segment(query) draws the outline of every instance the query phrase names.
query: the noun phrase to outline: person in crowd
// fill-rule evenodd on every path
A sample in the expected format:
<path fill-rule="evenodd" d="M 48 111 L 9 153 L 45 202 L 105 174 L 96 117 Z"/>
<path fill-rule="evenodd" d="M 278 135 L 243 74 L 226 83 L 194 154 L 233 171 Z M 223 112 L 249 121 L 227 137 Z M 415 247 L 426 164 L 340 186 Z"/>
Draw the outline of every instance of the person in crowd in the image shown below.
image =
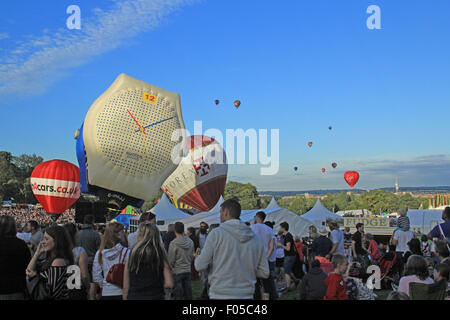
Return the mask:
<path fill-rule="evenodd" d="M 367 253 L 364 249 L 362 245 L 364 230 L 364 224 L 362 223 L 357 223 L 356 225 L 356 229 L 357 231 L 353 234 L 352 239 L 352 245 L 351 243 L 353 261 L 364 263 Z"/>
<path fill-rule="evenodd" d="M 174 275 L 175 281 L 175 300 L 192 300 L 191 270 L 191 264 L 195 253 L 193 241 L 188 236 L 184 235 L 184 224 L 181 222 L 176 222 L 174 227 L 176 238 L 170 243 L 168 253 L 168 261 Z"/>
<path fill-rule="evenodd" d="M 25 298 L 26 282 L 26 275 L 25 271 L 30 261 L 31 257 L 30 251 L 24 240 L 16 238 L 16 225 L 13 217 L 4 215 L 6 216 L 0 216 L 0 300 L 22 300 Z"/>
<path fill-rule="evenodd" d="M 319 234 L 316 226 L 312 225 L 311 225 L 308 230 L 309 234 L 309 236 L 312 242 L 313 240 L 320 236 L 319 235 Z"/>
<path fill-rule="evenodd" d="M 220 207 L 220 226 L 211 231 L 200 254 L 195 258 L 195 266 L 197 270 L 206 270 L 210 265 L 211 267 L 208 279 L 210 284 L 209 295 L 210 299 L 252 299 L 254 294 L 254 289 L 257 278 L 268 278 L 270 273 L 268 262 L 264 251 L 264 247 L 251 229 L 240 220 L 241 208 L 240 204 L 236 200 L 230 199 L 223 202 Z"/>
<path fill-rule="evenodd" d="M 450 242 L 450 207 L 446 207 L 443 211 L 442 216 L 442 220 L 444 220 L 444 223 L 439 224 L 432 229 L 428 235 L 429 240 L 430 239 L 437 239 L 442 240 L 447 239 L 447 244 L 449 244 Z"/>
<path fill-rule="evenodd" d="M 45 229 L 44 239 L 39 244 L 32 259 L 27 266 L 26 273 L 30 281 L 37 276 L 42 279 L 47 290 L 45 299 L 56 300 L 69 300 L 69 290 L 67 286 L 68 273 L 66 268 L 74 263 L 72 250 L 72 243 L 69 236 L 64 228 L 60 226 L 52 226 Z M 47 256 L 43 262 L 38 261 L 39 256 L 45 251 Z"/>
<path fill-rule="evenodd" d="M 208 229 L 209 227 L 207 223 L 202 221 L 200 224 L 199 230 L 197 235 L 198 239 L 199 247 L 201 249 L 203 249 L 206 239 L 208 235 Z"/>
<path fill-rule="evenodd" d="M 86 252 L 84 248 L 80 246 L 77 246 L 77 237 L 78 231 L 76 225 L 73 223 L 67 223 L 63 226 L 68 234 L 72 244 L 73 249 L 72 250 L 74 258 L 74 264 L 80 268 L 80 273 L 82 285 L 82 288 L 78 290 L 70 290 L 69 294 L 71 300 L 84 300 L 88 298 L 88 294 L 90 287 L 90 277 L 88 269 L 88 257 Z"/>
<path fill-rule="evenodd" d="M 125 263 L 124 275 L 123 300 L 165 300 L 165 293 L 164 289 L 172 289 L 174 285 L 173 275 L 168 262 L 166 251 L 161 241 L 161 236 L 158 227 L 149 221 L 146 221 L 139 224 L 137 232 L 137 242 Z"/>
<path fill-rule="evenodd" d="M 450 278 L 449 280 L 450 267 L 448 264 L 442 263 L 436 266 L 433 274 L 434 282 L 429 288 L 430 293 L 436 292 L 437 291 L 444 290 L 446 293 L 446 298 L 448 299 L 450 291 L 449 282 Z"/>
<path fill-rule="evenodd" d="M 404 253 L 403 258 L 403 262 L 405 265 L 408 259 L 411 255 L 418 255 L 422 256 L 421 244 L 419 240 L 420 239 L 414 238 L 407 243 L 408 247 L 408 251 Z"/>
<path fill-rule="evenodd" d="M 250 227 L 253 232 L 257 235 L 261 242 L 264 248 L 269 265 L 270 274 L 267 279 L 258 279 L 255 288 L 255 299 L 260 301 L 261 297 L 261 285 L 264 289 L 264 300 L 275 300 L 277 296 L 276 288 L 274 278 L 274 263 L 270 264 L 270 259 L 275 249 L 276 245 L 274 238 L 274 233 L 272 228 L 263 223 L 267 215 L 262 211 L 258 211 L 254 217 L 254 223 Z"/>
<path fill-rule="evenodd" d="M 273 237 L 274 249 L 271 254 L 269 258 L 269 264 L 270 276 L 272 279 L 271 286 L 272 284 L 273 295 L 273 299 L 278 299 L 279 297 L 277 288 L 276 283 L 276 263 L 277 249 L 276 251 L 277 245 L 277 237 L 274 231 L 273 233 Z M 273 230 L 273 228 L 275 224 L 276 223 L 272 221 L 265 221 L 265 224 Z M 269 299 L 271 298 L 269 292 Z M 283 253 L 284 255 L 284 250 Z"/>
<path fill-rule="evenodd" d="M 164 234 L 163 234 L 162 238 L 166 252 L 168 252 L 170 243 L 175 239 L 176 235 L 175 236 L 174 224 L 169 224 L 168 227 L 168 231 Z"/>
<path fill-rule="evenodd" d="M 118 284 L 109 283 L 106 279 L 111 268 L 116 264 L 123 263 L 129 255 L 129 249 L 123 246 L 125 239 L 124 227 L 122 224 L 115 222 L 111 222 L 106 227 L 104 236 L 98 250 L 95 255 L 93 263 L 93 281 L 102 288 L 102 295 L 101 300 L 122 300 L 122 289 Z"/>
<path fill-rule="evenodd" d="M 32 235 L 30 231 L 28 229 L 27 223 L 21 223 L 17 225 L 17 238 L 24 240 L 27 244 L 29 243 Z"/>
<path fill-rule="evenodd" d="M 38 223 L 34 220 L 32 220 L 28 222 L 27 228 L 31 234 L 30 240 L 28 245 L 31 251 L 31 255 L 33 256 L 36 251 L 37 247 L 42 240 L 43 240 L 44 234 L 40 231 L 40 227 Z M 45 258 L 45 256 L 40 256 L 42 257 L 38 257 L 41 259 Z"/>
<path fill-rule="evenodd" d="M 331 251 L 333 247 L 333 242 L 326 236 L 328 236 L 328 232 L 325 228 L 321 228 L 319 232 L 319 237 L 318 237 L 313 241 L 312 245 L 312 249 L 314 256 L 319 256 L 324 257 L 328 256 Z M 336 248 L 340 245 L 337 243 Z"/>
<path fill-rule="evenodd" d="M 195 234 L 196 232 L 194 227 L 189 227 L 188 229 L 187 227 L 186 235 L 193 241 L 194 245 L 194 248 L 196 251 L 199 246 L 198 239 Z"/>
<path fill-rule="evenodd" d="M 409 250 L 408 246 L 408 242 L 414 238 L 415 237 L 413 232 L 409 230 L 409 223 L 405 223 L 404 221 L 399 221 L 399 225 L 398 227 L 394 232 L 391 241 L 392 244 L 396 246 L 396 251 L 399 256 L 399 257 L 403 257 L 404 254 Z M 402 212 L 401 210 L 401 214 L 407 210 L 405 209 L 404 208 Z"/>
<path fill-rule="evenodd" d="M 333 255 L 333 254 L 337 253 L 345 256 L 346 255 L 344 242 L 345 242 L 344 235 L 343 231 L 339 229 L 339 227 L 337 222 L 333 220 L 328 220 L 327 223 L 331 231 L 329 240 L 330 239 L 332 243 L 332 247 L 330 251 L 325 255 L 326 258 L 330 260 Z"/>
<path fill-rule="evenodd" d="M 431 257 L 431 245 L 429 241 L 428 236 L 424 234 L 422 234 L 421 239 L 421 245 L 422 255 L 425 257 Z"/>
<path fill-rule="evenodd" d="M 95 255 L 102 241 L 101 237 L 94 227 L 94 223 L 95 219 L 93 215 L 86 215 L 83 220 L 83 224 L 77 236 L 77 246 L 83 247 L 87 255 L 88 269 L 90 279 L 89 296 L 90 300 L 95 300 L 95 285 L 91 278 L 93 278 L 92 273 Z"/>
<path fill-rule="evenodd" d="M 295 277 L 293 273 L 293 268 L 295 264 L 296 255 L 295 252 L 295 246 L 293 237 L 291 233 L 289 233 L 289 224 L 286 222 L 282 222 L 280 225 L 280 230 L 283 234 L 284 244 L 280 241 L 278 241 L 277 246 L 283 247 L 285 256 L 284 261 L 284 269 L 286 285 L 288 291 L 294 290 L 291 287 L 291 280 L 295 281 L 294 282 L 295 286 L 297 286 L 299 282 Z"/>
<path fill-rule="evenodd" d="M 397 291 L 394 291 L 390 292 L 386 299 L 387 300 L 411 300 L 409 296 L 409 295 L 406 294 L 402 292 Z"/>
<path fill-rule="evenodd" d="M 196 232 L 194 227 L 189 227 L 186 232 L 186 235 L 193 241 L 194 245 L 194 251 L 198 251 L 197 250 L 199 246 L 198 242 L 198 238 L 196 236 Z M 192 258 L 191 265 L 191 280 L 195 281 L 198 280 L 199 280 L 199 275 L 194 266 L 194 261 Z"/>
<path fill-rule="evenodd" d="M 449 251 L 447 245 L 448 244 L 444 241 L 437 240 L 434 244 L 435 244 L 435 262 L 438 263 L 445 263 L 450 265 Z"/>
<path fill-rule="evenodd" d="M 156 225 L 156 215 L 149 211 L 149 212 L 141 214 L 139 218 L 139 224 L 143 222 L 148 221 Z M 136 244 L 138 240 L 137 239 L 137 230 L 134 232 L 129 234 L 128 237 L 128 246 L 129 250 L 132 250 Z"/>
<path fill-rule="evenodd" d="M 277 246 L 276 249 L 276 253 L 275 272 L 277 281 L 281 281 L 279 280 L 285 281 L 284 268 L 284 259 L 285 255 L 284 254 L 284 250 L 282 246 Z M 278 245 L 278 241 L 284 245 L 283 233 L 280 231 L 276 234 L 277 240 L 276 244 L 277 243 Z"/>
<path fill-rule="evenodd" d="M 299 255 L 300 261 L 301 262 L 303 263 L 304 261 L 304 247 L 303 243 L 298 236 L 295 236 L 294 239 L 294 244 L 297 251 Z"/>
<path fill-rule="evenodd" d="M 346 293 L 350 300 L 374 300 L 373 289 L 369 289 L 369 287 L 365 284 L 363 280 L 365 276 L 365 271 L 359 262 L 351 262 L 348 266 L 347 271 L 344 277 L 346 286 Z"/>
<path fill-rule="evenodd" d="M 309 271 L 304 277 L 301 283 L 300 288 L 300 300 L 323 300 L 324 296 L 326 295 L 327 287 L 325 284 L 325 280 L 327 276 L 323 271 L 320 266 L 320 261 L 314 259 L 311 264 L 311 267 Z"/>
<path fill-rule="evenodd" d="M 409 296 L 409 283 L 413 282 L 417 283 L 432 284 L 433 280 L 429 276 L 427 265 L 425 260 L 422 256 L 416 255 L 411 255 L 408 259 L 406 265 L 405 271 L 405 275 L 400 280 L 399 284 L 398 291 L 405 293 Z"/>
<path fill-rule="evenodd" d="M 333 266 L 335 271 L 329 275 L 325 280 L 325 284 L 327 287 L 326 296 L 325 294 L 324 300 L 348 300 L 348 297 L 346 293 L 346 288 L 345 281 L 343 277 L 347 270 L 348 265 L 348 261 L 346 257 L 339 254 L 335 254 L 332 259 Z"/>
<path fill-rule="evenodd" d="M 373 235 L 370 233 L 368 233 L 364 235 L 365 238 L 369 244 L 367 250 L 370 256 L 370 261 L 371 259 L 372 264 L 376 264 L 379 259 L 381 258 L 379 250 L 379 247 L 377 243 L 374 239 Z"/>

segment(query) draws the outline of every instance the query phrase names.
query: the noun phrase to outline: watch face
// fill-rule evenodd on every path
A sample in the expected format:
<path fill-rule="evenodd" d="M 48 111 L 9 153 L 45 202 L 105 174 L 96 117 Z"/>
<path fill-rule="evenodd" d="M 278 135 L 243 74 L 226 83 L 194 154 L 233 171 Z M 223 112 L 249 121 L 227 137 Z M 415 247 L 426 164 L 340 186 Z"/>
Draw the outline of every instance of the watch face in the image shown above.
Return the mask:
<path fill-rule="evenodd" d="M 160 143 L 162 137 L 171 136 L 173 131 L 181 127 L 174 105 L 163 96 L 148 89 L 137 88 L 122 90 L 105 101 L 103 110 L 98 113 L 96 121 L 96 138 L 99 150 L 108 162 L 129 176 L 150 176 L 164 169 L 171 160 L 171 152 L 177 142 Z"/>

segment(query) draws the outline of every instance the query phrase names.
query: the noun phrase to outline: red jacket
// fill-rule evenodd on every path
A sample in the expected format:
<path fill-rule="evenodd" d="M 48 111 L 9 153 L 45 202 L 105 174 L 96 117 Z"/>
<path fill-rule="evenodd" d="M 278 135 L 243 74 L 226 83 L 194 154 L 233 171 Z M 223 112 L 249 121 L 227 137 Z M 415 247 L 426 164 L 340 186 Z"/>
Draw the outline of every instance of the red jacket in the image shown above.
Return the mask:
<path fill-rule="evenodd" d="M 377 260 L 380 258 L 377 242 L 376 244 L 375 240 L 371 240 L 370 243 L 369 248 L 368 248 L 372 259 Z"/>
<path fill-rule="evenodd" d="M 327 287 L 326 295 L 323 300 L 348 300 L 348 297 L 346 293 L 346 288 L 344 279 L 342 275 L 335 273 L 331 273 L 325 280 L 325 284 Z"/>
<path fill-rule="evenodd" d="M 297 241 L 299 242 L 294 242 L 301 261 L 303 262 L 303 257 L 304 259 L 303 252 L 303 245 L 301 241 Z"/>

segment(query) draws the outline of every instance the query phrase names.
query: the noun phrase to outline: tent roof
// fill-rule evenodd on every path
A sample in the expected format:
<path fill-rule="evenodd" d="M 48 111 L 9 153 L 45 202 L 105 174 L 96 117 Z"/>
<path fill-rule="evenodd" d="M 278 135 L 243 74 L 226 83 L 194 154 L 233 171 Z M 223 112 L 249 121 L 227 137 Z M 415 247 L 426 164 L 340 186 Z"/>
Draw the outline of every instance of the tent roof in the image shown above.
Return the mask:
<path fill-rule="evenodd" d="M 221 195 L 217 203 L 216 204 L 209 212 L 214 213 L 220 213 L 220 206 L 224 201 L 223 197 Z"/>
<path fill-rule="evenodd" d="M 342 220 L 343 218 L 339 215 L 332 212 L 325 208 L 321 202 L 318 198 L 313 208 L 306 213 L 300 216 L 303 218 L 308 220 L 312 222 L 317 226 L 322 227 L 322 222 L 326 221 L 328 219 Z"/>
<path fill-rule="evenodd" d="M 275 209 L 279 209 L 280 208 L 274 197 L 272 197 L 272 198 L 266 209 L 267 210 Z"/>
<path fill-rule="evenodd" d="M 156 216 L 156 220 L 163 220 L 167 223 L 168 222 L 172 222 L 180 220 L 192 216 L 176 208 L 167 197 L 166 194 L 163 194 L 160 200 L 151 210 Z"/>

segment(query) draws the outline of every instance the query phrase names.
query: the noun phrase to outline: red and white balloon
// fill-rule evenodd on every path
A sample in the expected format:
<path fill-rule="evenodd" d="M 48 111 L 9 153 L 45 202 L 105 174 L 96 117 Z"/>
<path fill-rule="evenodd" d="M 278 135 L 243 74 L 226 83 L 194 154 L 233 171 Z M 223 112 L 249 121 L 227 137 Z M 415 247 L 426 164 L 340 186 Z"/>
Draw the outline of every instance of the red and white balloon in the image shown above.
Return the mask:
<path fill-rule="evenodd" d="M 52 160 L 39 164 L 33 171 L 30 180 L 33 193 L 39 202 L 47 213 L 60 214 L 67 210 L 71 205 L 77 201 L 80 196 L 80 171 L 78 167 L 69 162 L 62 160 Z"/>

